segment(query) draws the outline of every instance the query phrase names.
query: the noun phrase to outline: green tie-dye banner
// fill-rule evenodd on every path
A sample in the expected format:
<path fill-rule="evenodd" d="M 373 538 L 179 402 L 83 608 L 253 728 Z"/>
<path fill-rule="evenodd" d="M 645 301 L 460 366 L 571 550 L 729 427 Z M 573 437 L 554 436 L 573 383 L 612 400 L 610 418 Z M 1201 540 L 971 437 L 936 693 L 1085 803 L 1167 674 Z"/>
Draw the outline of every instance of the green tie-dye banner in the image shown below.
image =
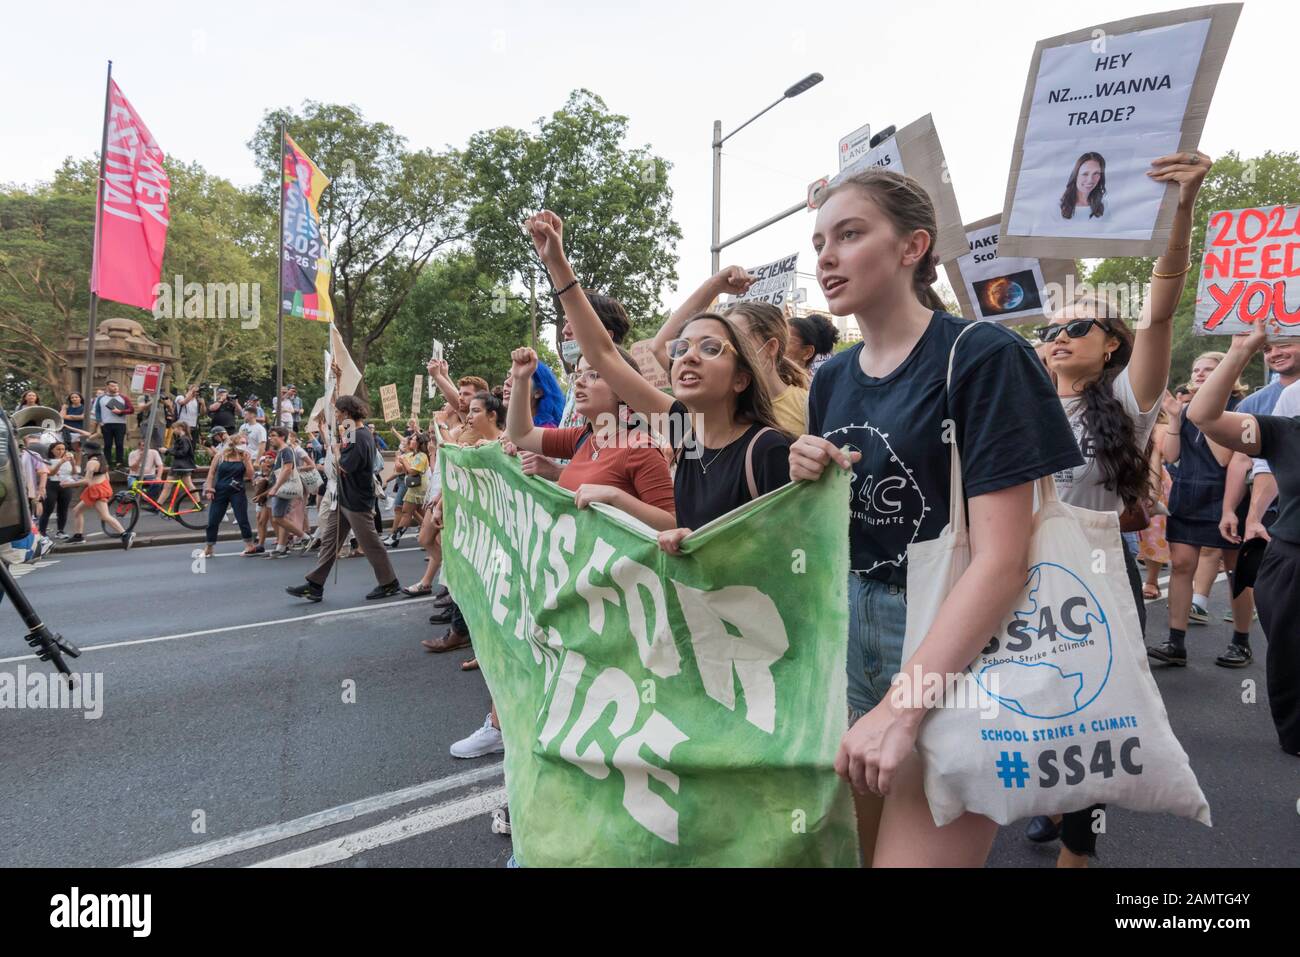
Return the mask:
<path fill-rule="evenodd" d="M 523 476 L 517 461 L 493 445 L 475 449 L 442 448 L 445 575 L 467 622 L 501 721 L 515 856 L 523 866 L 855 866 L 858 851 L 850 795 L 831 767 L 845 724 L 849 475 L 831 468 L 820 482 L 792 484 L 720 519 L 686 540 L 680 557 L 662 553 L 649 529 L 613 508 L 576 509 L 571 494 L 548 481 Z"/>

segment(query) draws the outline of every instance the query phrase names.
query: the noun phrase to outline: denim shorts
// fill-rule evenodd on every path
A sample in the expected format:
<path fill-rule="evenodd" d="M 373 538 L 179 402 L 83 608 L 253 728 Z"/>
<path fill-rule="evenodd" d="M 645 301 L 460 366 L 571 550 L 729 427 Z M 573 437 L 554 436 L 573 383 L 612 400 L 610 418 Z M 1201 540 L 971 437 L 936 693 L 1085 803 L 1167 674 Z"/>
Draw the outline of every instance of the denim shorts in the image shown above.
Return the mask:
<path fill-rule="evenodd" d="M 890 680 L 901 668 L 907 611 L 906 590 L 899 586 L 885 583 L 850 573 L 848 578 L 849 626 L 847 657 L 848 682 L 847 691 L 850 724 L 876 706 L 890 690 Z"/>
<path fill-rule="evenodd" d="M 286 518 L 293 504 L 293 499 L 283 498 L 278 495 L 270 497 L 271 512 L 272 516 L 278 518 Z"/>

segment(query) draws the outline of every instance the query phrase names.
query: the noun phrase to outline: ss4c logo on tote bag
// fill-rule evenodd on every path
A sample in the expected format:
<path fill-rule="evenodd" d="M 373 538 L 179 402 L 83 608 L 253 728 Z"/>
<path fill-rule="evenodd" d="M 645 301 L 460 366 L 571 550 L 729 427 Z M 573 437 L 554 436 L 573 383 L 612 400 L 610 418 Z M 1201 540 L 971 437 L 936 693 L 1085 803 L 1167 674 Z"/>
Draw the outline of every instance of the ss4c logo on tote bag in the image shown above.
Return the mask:
<path fill-rule="evenodd" d="M 1031 567 L 1026 587 L 1027 606 L 1014 610 L 999 636 L 994 636 L 970 667 L 982 687 L 999 703 L 1028 718 L 1054 719 L 1076 714 L 1092 702 L 1107 684 L 1113 661 L 1111 630 L 1105 611 L 1089 586 L 1075 573 L 1055 562 L 1042 562 Z"/>

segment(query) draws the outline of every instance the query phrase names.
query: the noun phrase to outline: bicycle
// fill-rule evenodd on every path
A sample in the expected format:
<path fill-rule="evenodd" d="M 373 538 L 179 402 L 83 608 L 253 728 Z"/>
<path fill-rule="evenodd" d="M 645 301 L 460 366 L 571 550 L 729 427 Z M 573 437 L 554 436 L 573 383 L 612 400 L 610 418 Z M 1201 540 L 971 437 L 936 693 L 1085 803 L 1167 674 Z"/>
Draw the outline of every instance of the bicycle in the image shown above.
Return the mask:
<path fill-rule="evenodd" d="M 161 517 L 177 521 L 186 528 L 197 530 L 206 529 L 208 521 L 207 505 L 197 491 L 187 488 L 181 479 L 152 479 L 145 482 L 136 477 L 127 489 L 115 493 L 108 503 L 109 512 L 122 526 L 125 531 L 132 531 L 139 519 L 141 499 Z M 102 520 L 101 527 L 106 535 L 117 534 Z M 149 494 L 148 488 L 160 489 L 159 501 Z"/>

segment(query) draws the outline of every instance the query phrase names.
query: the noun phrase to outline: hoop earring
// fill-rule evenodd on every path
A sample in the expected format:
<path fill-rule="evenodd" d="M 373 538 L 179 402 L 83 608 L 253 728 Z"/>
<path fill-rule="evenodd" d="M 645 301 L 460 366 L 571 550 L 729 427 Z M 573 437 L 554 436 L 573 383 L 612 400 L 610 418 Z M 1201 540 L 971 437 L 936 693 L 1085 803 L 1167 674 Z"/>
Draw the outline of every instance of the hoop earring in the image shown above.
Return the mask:
<path fill-rule="evenodd" d="M 1112 357 L 1113 352 L 1107 352 L 1105 355 L 1105 363 L 1109 363 Z"/>

